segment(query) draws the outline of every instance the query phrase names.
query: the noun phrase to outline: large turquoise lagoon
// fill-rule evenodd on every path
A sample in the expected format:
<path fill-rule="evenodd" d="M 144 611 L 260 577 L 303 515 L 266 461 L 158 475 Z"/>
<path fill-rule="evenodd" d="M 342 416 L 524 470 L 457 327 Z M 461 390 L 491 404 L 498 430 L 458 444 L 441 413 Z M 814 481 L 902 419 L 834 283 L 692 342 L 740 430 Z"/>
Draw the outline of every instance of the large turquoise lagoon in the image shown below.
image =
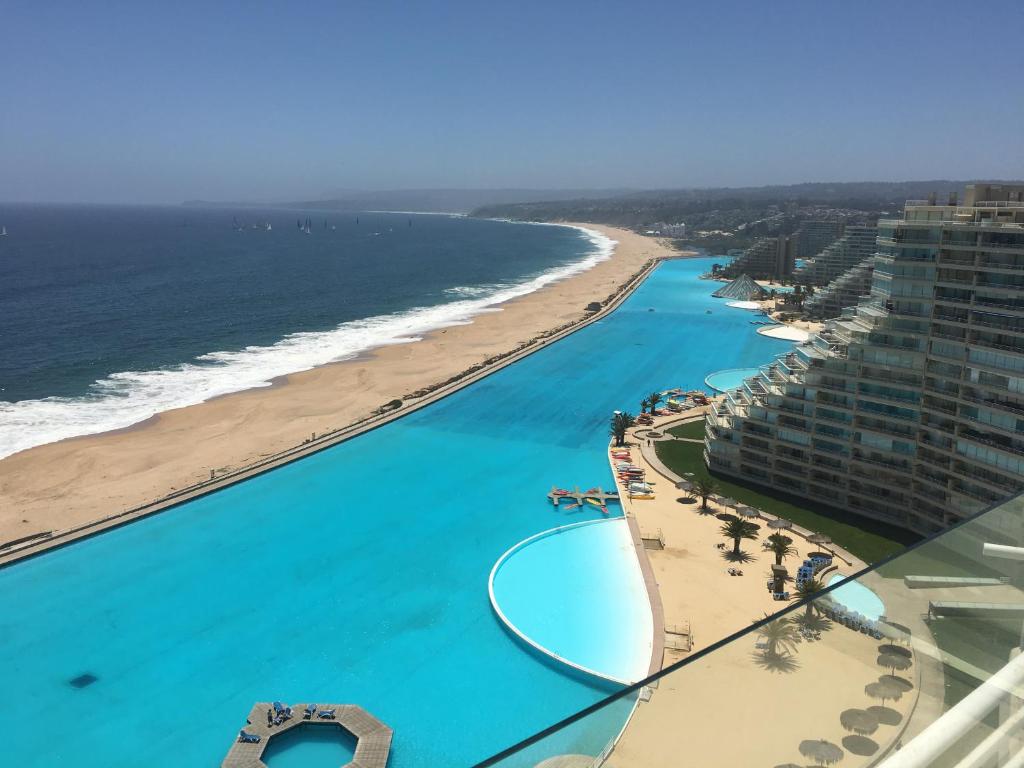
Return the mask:
<path fill-rule="evenodd" d="M 789 344 L 757 335 L 747 316 L 709 298 L 714 285 L 697 279 L 711 259 L 665 262 L 615 313 L 515 365 L 397 422 L 303 460 L 155 516 L 0 571 L 0 688 L 19 725 L 4 730 L 4 763 L 26 767 L 73 764 L 86 768 L 218 766 L 254 701 L 273 700 L 358 703 L 395 729 L 391 768 L 468 765 L 607 695 L 610 685 L 567 670 L 527 649 L 494 616 L 487 596 L 488 573 L 503 551 L 545 529 L 601 516 L 597 509 L 554 510 L 544 496 L 552 485 L 612 485 L 604 450 L 609 414 L 618 407 L 633 410 L 651 388 L 700 387 L 709 372 L 764 364 Z M 624 702 L 567 734 L 566 752 L 585 752 L 620 730 L 631 704 Z"/>

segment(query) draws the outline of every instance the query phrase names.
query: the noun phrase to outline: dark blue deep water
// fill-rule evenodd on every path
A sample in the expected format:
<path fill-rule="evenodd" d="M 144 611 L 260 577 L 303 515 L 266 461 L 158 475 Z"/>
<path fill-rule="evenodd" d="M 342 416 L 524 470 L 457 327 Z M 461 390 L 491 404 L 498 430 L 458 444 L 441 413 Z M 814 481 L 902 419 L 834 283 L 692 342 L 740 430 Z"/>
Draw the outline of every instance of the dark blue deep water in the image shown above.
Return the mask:
<path fill-rule="evenodd" d="M 0 239 L 0 456 L 50 440 L 125 426 L 160 411 L 267 382 L 270 378 L 346 357 L 395 339 L 410 338 L 473 314 L 489 302 L 532 289 L 559 274 L 558 270 L 598 252 L 600 246 L 577 230 L 447 216 L 278 210 L 176 208 L 0 206 L 0 223 L 9 233 Z M 310 219 L 310 234 L 296 226 Z"/>

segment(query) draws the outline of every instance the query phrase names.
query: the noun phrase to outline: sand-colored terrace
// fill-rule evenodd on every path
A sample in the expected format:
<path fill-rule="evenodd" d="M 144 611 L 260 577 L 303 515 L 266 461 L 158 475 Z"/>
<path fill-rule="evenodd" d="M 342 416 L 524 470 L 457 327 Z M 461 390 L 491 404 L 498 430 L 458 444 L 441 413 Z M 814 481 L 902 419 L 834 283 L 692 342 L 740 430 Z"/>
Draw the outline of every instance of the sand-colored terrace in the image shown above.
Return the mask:
<path fill-rule="evenodd" d="M 865 694 L 865 687 L 891 672 L 878 664 L 881 641 L 821 617 L 812 620 L 821 638 L 803 638 L 793 623 L 794 644 L 789 653 L 772 654 L 756 645 L 768 641 L 764 635 L 752 636 L 727 645 L 660 681 L 649 701 L 641 703 L 607 764 L 616 768 L 674 768 L 680 765 L 774 766 L 787 763 L 810 764 L 798 749 L 803 740 L 824 739 L 845 749 L 844 766 L 868 765 L 899 739 L 918 690 L 916 663 L 896 673 L 908 682 L 899 702 L 875 700 Z M 762 548 L 763 539 L 774 531 L 766 526 L 769 515 L 752 521 L 762 526 L 756 541 L 743 541 L 746 562 L 730 562 L 725 556 L 733 547 L 719 532 L 722 522 L 714 515 L 727 510 L 713 498 L 707 513 L 701 511 L 701 502 L 680 503 L 674 476 L 658 462 L 645 437 L 630 436 L 633 463 L 643 467 L 656 492 L 652 500 L 622 499 L 626 514 L 635 517 L 645 541 L 662 541 L 664 548 L 645 548 L 656 578 L 667 627 L 689 625 L 693 641 L 691 654 L 788 605 L 774 599 L 765 586 L 776 557 Z M 897 725 L 880 725 L 869 736 L 872 742 L 850 742 L 851 733 L 839 722 L 842 711 L 883 705 L 891 710 L 884 714 Z M 823 549 L 804 538 L 811 533 L 795 527 L 788 532 L 798 553 L 784 561 L 791 574 L 809 553 Z M 837 555 L 838 572 L 850 575 L 866 565 L 841 549 L 828 545 Z M 666 648 L 664 662 L 668 665 L 686 657 L 687 653 Z M 679 416 L 658 418 L 654 428 L 661 431 Z M 863 755 L 853 754 L 847 745 L 873 752 Z M 731 567 L 742 569 L 743 576 L 728 575 Z M 727 543 L 725 552 L 716 545 Z"/>

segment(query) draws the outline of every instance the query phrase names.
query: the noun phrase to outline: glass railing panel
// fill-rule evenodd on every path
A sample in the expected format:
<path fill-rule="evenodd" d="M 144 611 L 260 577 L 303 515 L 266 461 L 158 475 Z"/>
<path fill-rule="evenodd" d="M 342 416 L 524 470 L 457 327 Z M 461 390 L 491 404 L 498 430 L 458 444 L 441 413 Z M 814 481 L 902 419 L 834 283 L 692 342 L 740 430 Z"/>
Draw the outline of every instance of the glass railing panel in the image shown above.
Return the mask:
<path fill-rule="evenodd" d="M 652 768 L 687 765 L 707 767 L 817 765 L 957 768 L 1018 765 L 1024 762 L 1024 655 L 1020 651 L 1024 628 L 1024 504 L 1018 496 L 853 577 L 828 543 L 819 544 L 819 554 L 804 565 L 788 562 L 779 570 L 757 542 L 745 543 L 744 588 L 780 591 L 782 612 L 768 619 L 739 614 L 736 624 L 753 623 L 726 638 L 685 654 L 665 651 L 670 664 L 661 673 L 520 746 L 479 765 L 520 768 Z M 707 581 L 695 574 L 692 600 L 718 601 L 721 611 L 744 612 L 746 603 L 730 591 L 737 577 L 720 589 L 695 586 Z M 610 713 L 620 713 L 636 704 L 625 729 Z M 666 605 L 666 624 L 681 608 Z M 806 592 L 814 594 L 802 603 L 794 599 Z M 761 536 L 771 532 L 762 520 Z"/>

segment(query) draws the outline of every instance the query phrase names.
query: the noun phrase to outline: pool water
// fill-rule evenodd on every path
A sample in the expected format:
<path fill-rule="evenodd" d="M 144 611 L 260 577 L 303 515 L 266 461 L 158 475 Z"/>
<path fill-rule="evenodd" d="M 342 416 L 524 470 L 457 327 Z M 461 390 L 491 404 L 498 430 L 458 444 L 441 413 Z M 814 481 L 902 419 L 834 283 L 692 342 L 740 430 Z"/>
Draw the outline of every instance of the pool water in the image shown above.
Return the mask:
<path fill-rule="evenodd" d="M 543 534 L 522 544 L 497 565 L 493 578 L 493 602 L 512 626 L 542 650 L 599 675 L 628 684 L 647 677 L 652 653 L 653 623 L 649 600 L 627 523 L 623 517 L 575 525 Z"/>
<path fill-rule="evenodd" d="M 885 614 L 885 605 L 875 592 L 857 581 L 850 581 L 834 589 L 829 595 L 833 601 L 838 602 L 849 610 L 859 613 L 870 620 L 876 621 Z M 846 577 L 839 574 L 835 574 L 829 578 L 826 586 L 831 586 L 845 580 Z"/>
<path fill-rule="evenodd" d="M 269 738 L 263 753 L 262 760 L 268 768 L 339 768 L 351 762 L 355 754 L 356 740 L 355 736 L 336 724 L 317 723 L 312 721 Z"/>
<path fill-rule="evenodd" d="M 395 730 L 390 768 L 469 765 L 604 697 L 608 686 L 573 675 L 529 652 L 494 615 L 487 594 L 487 576 L 500 555 L 517 542 L 553 526 L 602 516 L 598 509 L 555 510 L 545 496 L 552 485 L 613 486 L 605 451 L 611 410 L 634 407 L 646 393 L 673 384 L 696 389 L 710 370 L 764 364 L 789 345 L 757 335 L 743 312 L 714 312 L 709 283 L 698 279 L 712 259 L 665 262 L 614 314 L 429 407 L 341 445 L 130 525 L 0 570 L 0 687 L 6 700 L 19 702 L 19 727 L 5 730 L 2 762 L 24 768 L 75 763 L 80 768 L 218 766 L 255 701 L 327 701 L 359 704 Z M 594 753 L 620 729 L 633 702 L 623 701 L 565 733 L 567 751 Z M 73 738 L 53 739 L 53 713 L 73 726 Z M 81 688 L 71 683 L 85 674 L 95 678 Z"/>
<path fill-rule="evenodd" d="M 745 379 L 755 376 L 759 373 L 759 368 L 753 367 L 751 368 L 741 368 L 718 371 L 708 375 L 705 379 L 705 384 L 718 392 L 725 392 L 740 387 Z"/>

